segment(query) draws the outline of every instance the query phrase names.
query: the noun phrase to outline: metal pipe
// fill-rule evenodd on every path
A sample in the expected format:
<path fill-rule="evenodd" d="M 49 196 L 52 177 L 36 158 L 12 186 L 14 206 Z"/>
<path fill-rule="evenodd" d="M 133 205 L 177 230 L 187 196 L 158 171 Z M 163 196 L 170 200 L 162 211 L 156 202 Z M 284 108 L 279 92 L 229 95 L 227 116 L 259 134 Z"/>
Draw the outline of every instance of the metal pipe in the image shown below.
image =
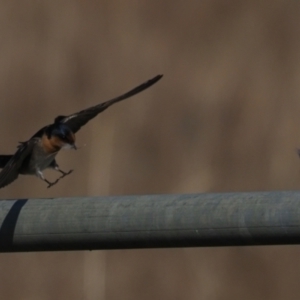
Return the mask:
<path fill-rule="evenodd" d="M 0 252 L 41 251 L 76 250 L 151 248 L 182 247 L 263 245 L 300 244 L 300 192 L 254 192 L 250 193 L 194 194 L 182 195 L 154 195 L 111 197 L 88 197 L 44 199 L 27 199 L 5 200 L 0 201 Z"/>

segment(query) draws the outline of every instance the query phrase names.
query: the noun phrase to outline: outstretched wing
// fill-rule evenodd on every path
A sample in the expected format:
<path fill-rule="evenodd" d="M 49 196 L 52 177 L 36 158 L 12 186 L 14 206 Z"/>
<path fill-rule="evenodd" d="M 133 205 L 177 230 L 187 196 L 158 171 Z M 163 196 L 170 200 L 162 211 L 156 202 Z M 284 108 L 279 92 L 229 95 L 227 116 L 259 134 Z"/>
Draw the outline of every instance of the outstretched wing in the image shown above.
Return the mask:
<path fill-rule="evenodd" d="M 22 143 L 18 146 L 18 150 L 16 152 L 10 159 L 6 164 L 3 169 L 0 173 L 0 188 L 2 188 L 16 180 L 19 174 L 19 170 L 23 163 L 25 158 L 29 155 L 30 155 L 35 144 L 36 144 L 38 140 L 39 139 L 35 138 L 34 139 L 30 139 L 29 141 Z"/>
<path fill-rule="evenodd" d="M 154 84 L 161 79 L 163 75 L 157 75 L 157 76 L 138 86 L 126 93 L 122 95 L 97 105 L 81 111 L 68 116 L 59 116 L 55 119 L 55 123 L 64 123 L 75 133 L 84 125 L 90 120 L 106 109 L 113 104 L 133 96 L 139 93 L 148 88 Z"/>

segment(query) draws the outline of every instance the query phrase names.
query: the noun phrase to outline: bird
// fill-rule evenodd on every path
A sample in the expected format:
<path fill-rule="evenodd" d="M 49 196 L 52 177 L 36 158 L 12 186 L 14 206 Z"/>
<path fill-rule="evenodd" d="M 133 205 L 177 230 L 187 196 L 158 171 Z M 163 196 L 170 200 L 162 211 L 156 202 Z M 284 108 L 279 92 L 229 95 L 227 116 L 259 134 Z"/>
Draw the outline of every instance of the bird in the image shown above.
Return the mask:
<path fill-rule="evenodd" d="M 55 118 L 53 123 L 43 127 L 39 130 L 28 140 L 24 142 L 20 142 L 14 155 L 0 155 L 0 169 L 3 169 L 0 173 L 0 188 L 7 186 L 17 179 L 19 175 L 34 175 L 47 183 L 49 188 L 58 183 L 59 180 L 72 173 L 72 169 L 66 172 L 61 169 L 56 161 L 56 156 L 61 149 L 77 149 L 75 142 L 76 140 L 75 134 L 83 126 L 92 119 L 112 105 L 135 95 L 152 86 L 161 79 L 164 75 L 158 75 L 127 92 L 117 97 L 80 111 L 67 116 L 60 115 Z M 51 182 L 45 178 L 43 171 L 46 169 L 52 169 L 62 174 L 55 181 Z"/>

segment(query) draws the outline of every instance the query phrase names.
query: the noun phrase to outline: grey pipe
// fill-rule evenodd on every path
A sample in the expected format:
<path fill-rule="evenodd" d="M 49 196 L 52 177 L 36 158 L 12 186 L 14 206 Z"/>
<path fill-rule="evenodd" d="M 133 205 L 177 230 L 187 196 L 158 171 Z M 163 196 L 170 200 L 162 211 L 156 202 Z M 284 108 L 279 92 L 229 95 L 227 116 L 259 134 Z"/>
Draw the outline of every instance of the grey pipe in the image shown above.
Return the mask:
<path fill-rule="evenodd" d="M 185 195 L 157 195 L 106 197 L 90 197 L 68 198 L 4 200 L 0 201 L 0 252 L 39 251 L 114 249 L 220 246 L 300 244 L 300 192 L 255 192 L 253 193 L 193 194 Z"/>

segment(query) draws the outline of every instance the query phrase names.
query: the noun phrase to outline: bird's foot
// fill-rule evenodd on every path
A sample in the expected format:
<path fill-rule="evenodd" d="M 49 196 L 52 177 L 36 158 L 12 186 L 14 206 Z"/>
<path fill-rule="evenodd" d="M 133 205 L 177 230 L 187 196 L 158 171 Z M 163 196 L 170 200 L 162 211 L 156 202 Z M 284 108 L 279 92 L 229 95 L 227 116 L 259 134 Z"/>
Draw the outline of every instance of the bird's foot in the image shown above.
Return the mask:
<path fill-rule="evenodd" d="M 65 172 L 59 169 L 59 172 L 62 173 L 62 174 L 63 175 L 58 178 L 61 179 L 68 175 L 72 173 L 74 171 L 72 169 L 67 172 Z"/>
<path fill-rule="evenodd" d="M 45 180 L 48 184 L 47 188 L 49 188 L 56 184 L 57 184 L 60 179 L 59 177 L 58 180 L 57 178 L 54 182 L 50 182 L 47 180 Z"/>
<path fill-rule="evenodd" d="M 62 175 L 53 182 L 49 182 L 48 180 L 45 180 L 48 184 L 47 188 L 49 188 L 58 183 L 60 180 L 61 179 L 68 175 L 72 173 L 73 171 L 72 169 L 67 172 L 65 172 L 59 169 L 58 171 L 62 174 Z"/>

